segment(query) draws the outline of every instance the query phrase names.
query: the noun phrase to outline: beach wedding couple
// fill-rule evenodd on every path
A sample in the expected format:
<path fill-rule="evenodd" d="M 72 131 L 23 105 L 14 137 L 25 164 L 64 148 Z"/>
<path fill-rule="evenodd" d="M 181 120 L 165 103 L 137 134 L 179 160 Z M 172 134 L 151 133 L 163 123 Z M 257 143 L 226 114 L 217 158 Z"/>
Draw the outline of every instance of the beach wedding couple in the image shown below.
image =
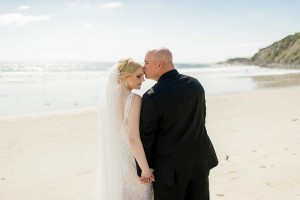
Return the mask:
<path fill-rule="evenodd" d="M 205 91 L 197 79 L 179 73 L 175 68 L 171 51 L 165 48 L 147 50 L 144 60 L 144 66 L 130 58 L 120 60 L 110 70 L 105 93 L 104 104 L 100 111 L 99 150 L 99 157 L 97 193 L 97 200 L 209 200 L 209 171 L 218 164 L 216 153 L 207 133 L 205 125 L 206 112 L 205 97 Z M 132 93 L 134 89 L 140 89 L 145 77 L 158 82 L 142 96 Z"/>

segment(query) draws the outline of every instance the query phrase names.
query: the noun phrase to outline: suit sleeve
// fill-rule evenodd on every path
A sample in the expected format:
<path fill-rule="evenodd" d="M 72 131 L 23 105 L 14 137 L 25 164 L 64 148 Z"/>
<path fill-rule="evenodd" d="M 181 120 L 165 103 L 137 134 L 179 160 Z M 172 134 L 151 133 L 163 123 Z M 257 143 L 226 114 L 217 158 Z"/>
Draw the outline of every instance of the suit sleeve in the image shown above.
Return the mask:
<path fill-rule="evenodd" d="M 159 119 L 159 114 L 157 106 L 153 100 L 149 95 L 145 94 L 142 99 L 141 113 L 140 116 L 140 133 L 141 139 L 144 149 L 148 163 L 151 169 L 151 156 L 154 142 L 155 142 L 157 130 Z M 141 173 L 141 169 L 137 164 L 137 173 L 140 177 Z"/>

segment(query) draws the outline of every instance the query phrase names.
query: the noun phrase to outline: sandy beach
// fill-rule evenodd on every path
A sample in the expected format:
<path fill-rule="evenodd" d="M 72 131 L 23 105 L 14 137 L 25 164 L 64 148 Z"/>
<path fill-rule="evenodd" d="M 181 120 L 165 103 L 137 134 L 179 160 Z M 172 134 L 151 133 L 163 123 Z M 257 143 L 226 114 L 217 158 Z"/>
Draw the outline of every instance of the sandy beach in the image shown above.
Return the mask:
<path fill-rule="evenodd" d="M 207 129 L 216 149 L 220 163 L 210 174 L 211 199 L 234 200 L 267 200 L 272 199 L 277 200 L 300 199 L 300 106 L 300 86 L 293 87 L 270 89 L 244 93 L 207 97 Z M 97 143 L 97 109 L 92 108 L 83 110 L 17 117 L 0 118 L 0 200 L 88 200 L 92 198 L 96 171 Z"/>
<path fill-rule="evenodd" d="M 300 150 L 300 87 L 281 88 L 248 93 L 208 98 L 207 102 L 208 110 L 208 116 L 207 120 L 209 132 L 215 146 L 220 162 L 219 166 L 212 171 L 211 178 L 211 189 L 212 199 L 221 199 L 232 200 L 236 199 L 251 200 L 274 200 L 287 199 L 291 200 L 300 199 L 300 158 L 299 160 Z"/>

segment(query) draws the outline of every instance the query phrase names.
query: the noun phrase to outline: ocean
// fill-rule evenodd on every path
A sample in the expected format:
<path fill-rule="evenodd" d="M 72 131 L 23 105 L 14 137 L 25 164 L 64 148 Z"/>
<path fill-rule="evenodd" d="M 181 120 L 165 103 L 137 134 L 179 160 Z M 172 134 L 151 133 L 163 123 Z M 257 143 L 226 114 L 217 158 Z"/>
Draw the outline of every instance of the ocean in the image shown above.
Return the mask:
<path fill-rule="evenodd" d="M 108 72 L 113 63 L 87 62 L 0 62 L 0 117 L 45 113 L 46 112 L 70 110 L 85 108 L 96 107 L 99 105 Z M 281 87 L 294 84 L 299 84 L 300 70 L 276 69 L 263 68 L 256 66 L 236 66 L 216 65 L 194 64 L 176 64 L 177 70 L 181 73 L 195 77 L 201 82 L 205 89 L 207 96 L 219 95 L 244 92 L 271 87 Z M 142 86 L 142 89 L 134 92 L 141 95 L 151 87 L 155 82 L 147 79 Z M 281 78 L 285 80 L 283 85 L 277 84 L 282 82 Z"/>

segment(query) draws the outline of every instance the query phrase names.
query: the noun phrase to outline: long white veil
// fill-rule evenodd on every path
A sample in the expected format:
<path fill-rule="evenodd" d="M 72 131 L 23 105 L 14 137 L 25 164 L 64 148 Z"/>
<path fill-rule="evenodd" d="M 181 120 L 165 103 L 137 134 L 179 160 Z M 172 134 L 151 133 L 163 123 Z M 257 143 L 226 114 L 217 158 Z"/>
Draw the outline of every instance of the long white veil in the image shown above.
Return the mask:
<path fill-rule="evenodd" d="M 113 66 L 109 73 L 107 84 L 105 90 L 105 92 L 103 104 L 100 109 L 98 140 L 99 151 L 98 158 L 98 168 L 97 181 L 96 196 L 97 200 L 117 200 L 122 199 L 122 164 L 120 128 L 121 128 L 122 121 L 121 100 L 119 82 L 119 71 L 117 66 Z"/>

